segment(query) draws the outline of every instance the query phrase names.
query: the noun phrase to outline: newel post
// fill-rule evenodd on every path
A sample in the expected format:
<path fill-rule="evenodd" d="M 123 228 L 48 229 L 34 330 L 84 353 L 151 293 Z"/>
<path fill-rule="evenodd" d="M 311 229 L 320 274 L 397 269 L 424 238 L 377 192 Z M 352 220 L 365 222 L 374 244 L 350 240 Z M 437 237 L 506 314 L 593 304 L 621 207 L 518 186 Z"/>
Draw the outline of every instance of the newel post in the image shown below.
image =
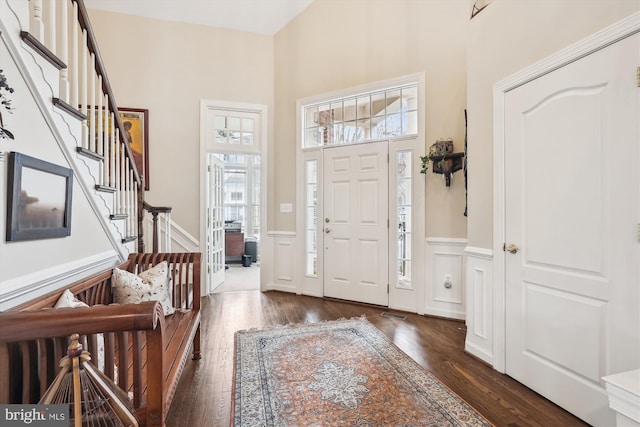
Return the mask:
<path fill-rule="evenodd" d="M 143 184 L 138 186 L 137 196 L 137 200 L 138 232 L 138 237 L 137 241 L 138 245 L 138 253 L 145 253 L 144 232 L 144 188 Z M 145 181 L 141 180 L 141 184 Z"/>

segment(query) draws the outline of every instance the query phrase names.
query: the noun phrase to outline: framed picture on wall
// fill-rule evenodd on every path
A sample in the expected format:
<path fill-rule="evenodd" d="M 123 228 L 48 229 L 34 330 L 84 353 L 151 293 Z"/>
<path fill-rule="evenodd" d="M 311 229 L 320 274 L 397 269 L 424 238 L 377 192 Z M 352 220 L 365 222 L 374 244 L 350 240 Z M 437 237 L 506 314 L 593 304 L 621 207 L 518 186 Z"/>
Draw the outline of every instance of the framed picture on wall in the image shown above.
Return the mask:
<path fill-rule="evenodd" d="M 129 141 L 129 146 L 132 152 L 138 172 L 143 176 L 144 182 L 144 189 L 149 191 L 149 167 L 148 144 L 148 109 L 128 108 L 119 108 L 118 112 Z"/>
<path fill-rule="evenodd" d="M 7 203 L 6 241 L 12 241 L 31 240 L 69 236 L 71 227 L 71 209 L 73 182 L 73 170 L 50 163 L 21 153 L 11 152 L 9 158 Z"/>

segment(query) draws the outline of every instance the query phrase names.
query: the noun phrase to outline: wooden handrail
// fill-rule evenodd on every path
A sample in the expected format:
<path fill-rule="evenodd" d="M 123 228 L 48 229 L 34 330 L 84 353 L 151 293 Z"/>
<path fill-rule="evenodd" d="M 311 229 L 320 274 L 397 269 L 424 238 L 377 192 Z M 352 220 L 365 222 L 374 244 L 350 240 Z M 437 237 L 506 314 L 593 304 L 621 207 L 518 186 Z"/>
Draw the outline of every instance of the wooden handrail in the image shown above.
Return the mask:
<path fill-rule="evenodd" d="M 131 151 L 124 126 L 118 114 L 118 109 L 114 94 L 107 76 L 105 67 L 97 45 L 94 33 L 92 29 L 87 11 L 83 0 L 71 0 L 78 4 L 78 17 L 81 28 L 87 30 L 87 42 L 89 51 L 95 55 L 96 63 L 96 70 L 98 74 L 102 76 L 102 86 L 104 93 L 108 95 L 109 103 L 109 110 L 115 113 L 114 118 L 116 124 L 119 130 L 120 141 L 124 148 L 129 161 L 130 166 L 134 172 L 134 177 L 139 186 L 143 185 L 140 172 L 137 169 L 133 155 Z"/>

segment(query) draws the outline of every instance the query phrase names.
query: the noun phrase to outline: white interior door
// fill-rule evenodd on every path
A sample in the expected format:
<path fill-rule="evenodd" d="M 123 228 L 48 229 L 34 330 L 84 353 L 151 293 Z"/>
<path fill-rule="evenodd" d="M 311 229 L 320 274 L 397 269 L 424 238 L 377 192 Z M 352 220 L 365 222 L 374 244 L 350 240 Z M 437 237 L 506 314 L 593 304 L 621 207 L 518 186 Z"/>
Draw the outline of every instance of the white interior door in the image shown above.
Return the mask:
<path fill-rule="evenodd" d="M 207 284 L 207 293 L 211 292 L 224 281 L 225 277 L 224 216 L 224 164 L 215 154 L 207 153 L 207 196 L 206 211 L 207 215 L 206 228 Z"/>
<path fill-rule="evenodd" d="M 388 141 L 323 149 L 323 164 L 324 218 L 322 218 L 324 251 L 324 296 L 387 306 L 388 298 Z"/>
<path fill-rule="evenodd" d="M 506 297 L 506 370 L 508 374 L 594 426 L 615 426 L 614 414 L 609 407 L 601 376 L 637 368 L 640 364 L 638 271 L 639 167 L 639 90 L 636 86 L 636 68 L 640 63 L 640 36 L 636 34 L 508 92 L 505 97 L 505 232 L 507 249 L 513 244 L 505 259 Z"/>

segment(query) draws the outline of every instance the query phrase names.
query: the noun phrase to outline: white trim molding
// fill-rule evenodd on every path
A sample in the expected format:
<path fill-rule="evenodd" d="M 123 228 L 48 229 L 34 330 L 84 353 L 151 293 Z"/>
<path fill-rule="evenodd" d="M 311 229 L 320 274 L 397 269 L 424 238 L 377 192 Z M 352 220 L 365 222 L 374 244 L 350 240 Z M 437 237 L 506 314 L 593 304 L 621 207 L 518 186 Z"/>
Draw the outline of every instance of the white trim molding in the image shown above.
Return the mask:
<path fill-rule="evenodd" d="M 466 258 L 466 318 L 467 332 L 465 340 L 465 350 L 476 357 L 492 365 L 493 361 L 493 333 L 492 304 L 493 282 L 492 278 L 493 256 L 492 251 L 487 249 L 467 246 L 464 251 Z"/>
<path fill-rule="evenodd" d="M 5 281 L 0 284 L 0 312 L 5 311 L 28 300 L 68 285 L 76 281 L 116 265 L 120 262 L 119 253 L 113 250 L 69 262 Z"/>
<path fill-rule="evenodd" d="M 427 238 L 425 256 L 426 260 L 425 291 L 425 305 L 424 314 L 433 315 L 456 319 L 464 320 L 466 315 L 465 304 L 466 297 L 465 292 L 464 249 L 467 243 L 467 239 L 453 238 Z"/>
<path fill-rule="evenodd" d="M 624 427 L 640 426 L 640 369 L 628 371 L 602 377 L 602 379 L 605 383 L 609 401 L 609 405 L 617 414 L 617 427 Z"/>
<path fill-rule="evenodd" d="M 269 142 L 268 137 L 269 121 L 268 106 L 263 104 L 244 103 L 219 100 L 201 99 L 199 104 L 200 112 L 200 169 L 199 173 L 200 183 L 200 228 L 199 233 L 202 246 L 201 251 L 206 254 L 206 222 L 201 218 L 206 218 L 207 200 L 206 194 L 207 188 L 207 153 L 213 153 L 220 152 L 220 147 L 208 142 L 206 134 L 208 115 L 211 110 L 243 111 L 260 115 L 260 146 L 249 153 L 239 147 L 235 147 L 229 152 L 239 152 L 244 151 L 248 154 L 259 155 L 262 166 L 260 172 L 260 224 L 267 224 L 268 188 L 268 166 L 269 162 L 268 153 Z M 266 275 L 264 268 L 267 264 L 269 256 L 266 248 L 268 244 L 268 234 L 265 228 L 261 228 L 260 234 L 261 286 L 263 291 L 270 287 L 265 281 Z M 208 257 L 204 255 L 202 270 L 202 283 L 206 284 L 206 276 Z"/>

